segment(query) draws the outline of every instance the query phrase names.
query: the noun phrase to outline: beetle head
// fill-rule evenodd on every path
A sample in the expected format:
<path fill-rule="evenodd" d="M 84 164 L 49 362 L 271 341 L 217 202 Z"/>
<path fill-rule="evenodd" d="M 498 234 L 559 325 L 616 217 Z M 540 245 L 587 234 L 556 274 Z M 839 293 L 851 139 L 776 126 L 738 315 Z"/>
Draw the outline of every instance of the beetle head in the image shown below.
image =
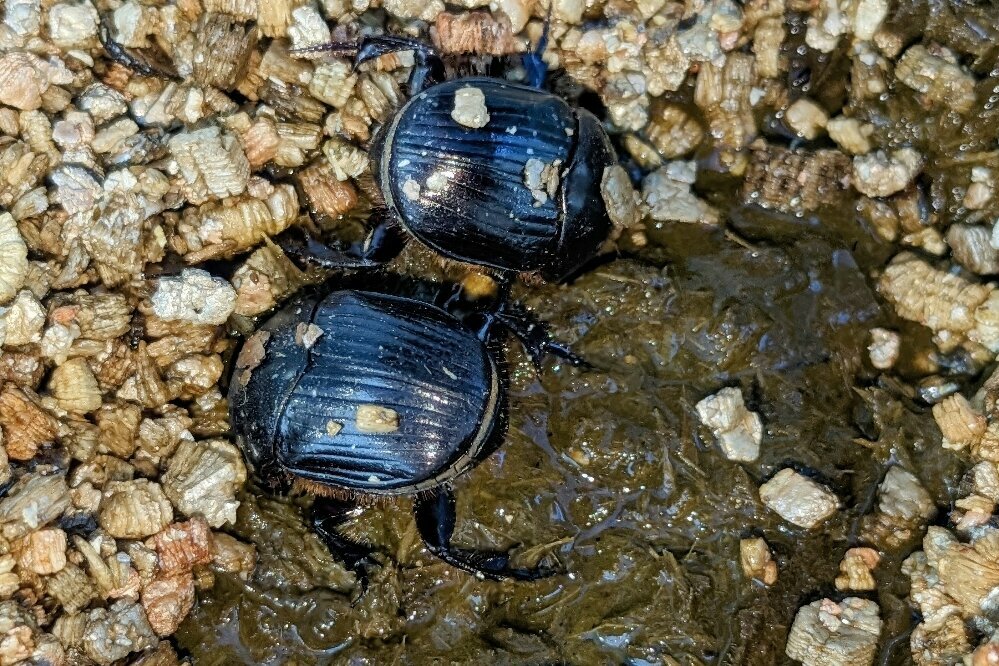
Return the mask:
<path fill-rule="evenodd" d="M 617 163 L 617 159 L 606 133 L 597 118 L 586 110 L 576 108 L 577 122 L 576 142 L 571 162 L 561 183 L 562 221 L 555 262 L 544 274 L 546 279 L 559 281 L 571 274 L 596 255 L 613 230 L 613 225 L 608 215 L 601 191 L 601 182 L 605 168 Z"/>

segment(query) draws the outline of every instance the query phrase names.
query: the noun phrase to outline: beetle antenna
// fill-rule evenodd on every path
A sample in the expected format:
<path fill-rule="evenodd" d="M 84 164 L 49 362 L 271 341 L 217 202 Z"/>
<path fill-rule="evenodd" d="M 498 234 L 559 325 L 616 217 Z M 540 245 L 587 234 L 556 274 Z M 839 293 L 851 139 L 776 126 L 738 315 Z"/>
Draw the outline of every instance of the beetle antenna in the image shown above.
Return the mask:
<path fill-rule="evenodd" d="M 542 34 L 533 52 L 540 61 L 547 47 L 549 38 L 552 10 L 554 0 L 550 0 L 544 21 Z"/>
<path fill-rule="evenodd" d="M 547 75 L 547 66 L 543 59 L 543 55 L 547 47 L 548 43 L 550 28 L 553 2 L 550 0 L 543 25 L 543 30 L 538 42 L 534 49 L 523 56 L 523 64 L 527 74 L 527 79 L 528 85 L 537 88 L 542 88 Z"/>

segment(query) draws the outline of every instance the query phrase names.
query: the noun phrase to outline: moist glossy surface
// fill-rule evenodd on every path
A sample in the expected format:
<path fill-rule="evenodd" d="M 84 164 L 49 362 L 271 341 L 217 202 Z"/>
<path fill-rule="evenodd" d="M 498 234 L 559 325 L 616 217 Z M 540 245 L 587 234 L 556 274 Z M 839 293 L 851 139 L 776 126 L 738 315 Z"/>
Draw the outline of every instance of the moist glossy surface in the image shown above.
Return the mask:
<path fill-rule="evenodd" d="M 407 229 L 421 241 L 448 257 L 516 271 L 536 270 L 551 264 L 557 247 L 561 221 L 561 203 L 554 196 L 540 205 L 524 183 L 524 170 L 531 158 L 547 165 L 560 160 L 559 173 L 566 168 L 573 153 L 576 116 L 564 101 L 550 93 L 496 79 L 471 77 L 436 85 L 410 101 L 401 113 L 394 130 L 386 141 L 387 165 L 383 156 L 382 188 L 388 187 L 395 207 Z M 456 91 L 470 86 L 482 91 L 489 120 L 482 128 L 466 127 L 451 117 Z"/>

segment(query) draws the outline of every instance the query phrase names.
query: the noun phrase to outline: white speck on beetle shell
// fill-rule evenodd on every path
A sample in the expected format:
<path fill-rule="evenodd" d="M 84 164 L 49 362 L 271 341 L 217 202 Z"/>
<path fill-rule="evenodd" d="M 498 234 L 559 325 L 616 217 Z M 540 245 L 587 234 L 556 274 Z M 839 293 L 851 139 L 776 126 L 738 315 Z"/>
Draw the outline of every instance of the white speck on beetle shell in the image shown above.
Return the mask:
<path fill-rule="evenodd" d="M 403 192 L 409 200 L 414 201 L 418 200 L 420 193 L 420 185 L 412 178 L 408 178 L 403 185 Z"/>
<path fill-rule="evenodd" d="M 564 131 L 565 131 L 566 135 L 570 137 L 574 135 L 574 130 L 575 129 L 566 127 Z"/>
<path fill-rule="evenodd" d="M 328 420 L 326 424 L 326 432 L 330 437 L 334 437 L 342 430 L 343 426 L 341 423 L 332 420 Z"/>
<path fill-rule="evenodd" d="M 368 478 L 368 482 L 373 483 L 380 483 L 380 480 L 378 476 L 374 475 L 370 475 Z"/>
<path fill-rule="evenodd" d="M 518 127 L 516 126 L 511 126 L 506 128 L 506 133 L 513 135 L 517 134 Z"/>
<path fill-rule="evenodd" d="M 490 118 L 485 101 L 485 96 L 481 89 L 471 86 L 466 86 L 456 91 L 454 98 L 454 106 L 450 116 L 459 124 L 472 128 L 482 128 L 488 123 Z"/>
<path fill-rule="evenodd" d="M 433 191 L 438 191 L 442 190 L 446 187 L 448 178 L 444 171 L 435 171 L 432 175 L 427 178 L 426 183 L 427 188 Z"/>
<path fill-rule="evenodd" d="M 552 163 L 547 164 L 535 158 L 530 158 L 525 165 L 523 175 L 523 181 L 525 185 L 531 192 L 535 200 L 534 206 L 539 207 L 545 204 L 549 198 L 553 198 L 559 187 L 559 168 L 563 160 L 556 159 Z"/>
<path fill-rule="evenodd" d="M 457 380 L 458 376 L 448 368 L 446 366 L 442 366 L 443 371 L 449 378 L 453 380 Z"/>

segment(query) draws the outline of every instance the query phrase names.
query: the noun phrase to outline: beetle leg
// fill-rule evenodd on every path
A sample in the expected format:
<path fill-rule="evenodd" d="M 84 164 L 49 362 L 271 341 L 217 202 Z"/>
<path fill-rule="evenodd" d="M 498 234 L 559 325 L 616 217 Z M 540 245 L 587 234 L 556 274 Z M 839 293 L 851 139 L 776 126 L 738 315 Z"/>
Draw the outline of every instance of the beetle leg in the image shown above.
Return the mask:
<path fill-rule="evenodd" d="M 437 51 L 431 46 L 417 39 L 392 35 L 379 35 L 364 37 L 357 51 L 354 63 L 355 67 L 368 61 L 389 53 L 412 50 L 414 52 L 415 66 L 410 76 L 409 85 L 409 92 L 411 96 L 418 94 L 431 83 L 443 81 L 445 77 L 443 61 Z"/>
<path fill-rule="evenodd" d="M 529 581 L 547 577 L 556 573 L 556 569 L 541 565 L 534 568 L 518 568 L 509 566 L 509 554 L 495 551 L 483 551 L 459 548 L 451 544 L 456 518 L 456 505 L 453 493 L 449 488 L 440 487 L 430 497 L 419 497 L 414 500 L 414 511 L 417 525 L 421 536 L 430 551 L 435 555 L 449 564 L 474 574 L 496 580 L 507 578 Z"/>
<path fill-rule="evenodd" d="M 573 352 L 565 345 L 555 340 L 548 325 L 539 319 L 524 307 L 516 303 L 505 302 L 499 310 L 492 315 L 497 321 L 517 336 L 534 362 L 536 368 L 540 368 L 546 354 L 551 354 L 564 359 L 573 365 L 579 367 L 593 367 L 588 362 Z"/>
<path fill-rule="evenodd" d="M 334 556 L 342 560 L 346 566 L 354 572 L 360 587 L 359 596 L 364 594 L 368 586 L 368 569 L 379 564 L 371 557 L 372 549 L 347 537 L 340 532 L 339 528 L 354 517 L 353 512 L 358 505 L 340 499 L 325 497 L 317 497 L 312 506 L 310 520 L 313 529 Z"/>
<path fill-rule="evenodd" d="M 314 265 L 329 269 L 350 269 L 371 268 L 379 266 L 394 258 L 401 250 L 403 238 L 397 226 L 390 222 L 383 222 L 374 228 L 364 241 L 352 244 L 347 251 L 337 250 L 314 238 L 305 230 L 298 226 L 291 227 L 277 236 L 274 240 L 284 253 L 302 267 Z"/>

